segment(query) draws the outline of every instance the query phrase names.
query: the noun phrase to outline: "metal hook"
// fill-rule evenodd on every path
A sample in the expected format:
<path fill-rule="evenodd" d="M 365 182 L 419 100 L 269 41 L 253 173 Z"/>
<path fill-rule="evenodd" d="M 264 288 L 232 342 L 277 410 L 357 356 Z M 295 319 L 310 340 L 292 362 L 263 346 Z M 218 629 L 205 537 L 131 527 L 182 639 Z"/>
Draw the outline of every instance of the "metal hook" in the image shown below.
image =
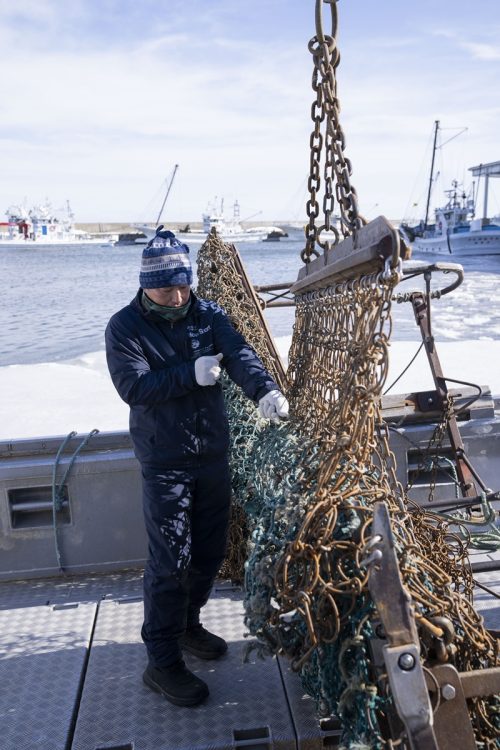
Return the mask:
<path fill-rule="evenodd" d="M 384 265 L 384 271 L 382 272 L 382 276 L 383 280 L 390 280 L 395 272 L 398 278 L 398 282 L 401 280 L 403 273 L 402 259 L 399 257 L 395 267 L 391 267 L 392 257 L 386 257 Z"/>

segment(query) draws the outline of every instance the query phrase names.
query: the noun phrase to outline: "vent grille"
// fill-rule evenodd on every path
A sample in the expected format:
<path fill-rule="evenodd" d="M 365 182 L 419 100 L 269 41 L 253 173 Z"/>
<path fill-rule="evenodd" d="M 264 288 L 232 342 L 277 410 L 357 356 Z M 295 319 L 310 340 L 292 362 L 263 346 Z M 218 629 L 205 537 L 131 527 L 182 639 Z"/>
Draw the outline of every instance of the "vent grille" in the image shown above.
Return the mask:
<path fill-rule="evenodd" d="M 44 487 L 27 487 L 8 490 L 8 500 L 11 529 L 19 529 L 49 527 L 53 526 L 53 518 L 52 487 L 42 486 Z M 71 523 L 68 489 L 66 485 L 58 490 L 62 500 L 61 507 L 56 513 L 57 525 Z"/>

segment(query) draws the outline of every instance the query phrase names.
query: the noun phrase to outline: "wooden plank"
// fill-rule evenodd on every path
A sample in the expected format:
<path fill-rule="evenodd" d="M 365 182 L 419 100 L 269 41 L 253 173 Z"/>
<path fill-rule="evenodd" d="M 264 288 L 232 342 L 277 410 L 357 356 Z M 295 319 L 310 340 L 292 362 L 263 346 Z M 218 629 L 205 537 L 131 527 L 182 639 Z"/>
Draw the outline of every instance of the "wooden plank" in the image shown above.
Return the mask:
<path fill-rule="evenodd" d="M 296 294 L 323 288 L 347 279 L 352 279 L 358 276 L 383 270 L 386 259 L 392 256 L 397 235 L 397 231 L 384 216 L 379 216 L 357 231 L 356 237 L 351 235 L 322 255 L 304 266 L 300 271 L 296 282 L 291 288 L 291 292 Z M 400 246 L 400 255 L 402 259 L 409 259 L 411 250 L 401 241 Z"/>
<path fill-rule="evenodd" d="M 266 342 L 269 355 L 272 359 L 276 370 L 273 374 L 276 377 L 277 383 L 282 390 L 286 390 L 286 372 L 261 306 L 259 299 L 253 286 L 250 282 L 249 278 L 239 252 L 233 244 L 229 244 L 234 255 L 235 265 L 242 282 L 243 287 L 248 297 L 252 300 L 263 331 Z"/>

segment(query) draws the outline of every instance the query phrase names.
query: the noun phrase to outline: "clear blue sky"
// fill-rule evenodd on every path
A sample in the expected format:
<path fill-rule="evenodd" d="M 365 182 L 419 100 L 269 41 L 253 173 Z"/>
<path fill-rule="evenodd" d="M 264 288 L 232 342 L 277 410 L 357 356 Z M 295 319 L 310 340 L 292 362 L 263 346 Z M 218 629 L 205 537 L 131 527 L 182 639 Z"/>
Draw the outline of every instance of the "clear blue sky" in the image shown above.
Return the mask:
<path fill-rule="evenodd" d="M 197 220 L 213 196 L 225 197 L 226 207 L 238 198 L 243 218 L 261 212 L 262 219 L 303 219 L 309 148 L 312 61 L 306 45 L 314 33 L 314 0 L 202 0 L 0 0 L 0 165 L 0 215 L 13 203 L 37 203 L 48 197 L 55 207 L 70 199 L 78 221 L 154 221 L 175 162 L 180 166 L 166 209 L 167 220 Z M 339 45 L 342 58 L 338 73 L 341 116 L 361 211 L 370 218 L 380 213 L 394 219 L 423 210 L 433 121 L 441 120 L 444 141 L 463 126 L 469 130 L 438 152 L 438 168 L 442 184 L 436 184 L 436 198 L 453 178 L 469 182 L 468 166 L 500 159 L 500 6 L 497 0 L 418 0 L 339 0 Z M 500 186 L 492 185 L 492 208 L 500 211 Z"/>

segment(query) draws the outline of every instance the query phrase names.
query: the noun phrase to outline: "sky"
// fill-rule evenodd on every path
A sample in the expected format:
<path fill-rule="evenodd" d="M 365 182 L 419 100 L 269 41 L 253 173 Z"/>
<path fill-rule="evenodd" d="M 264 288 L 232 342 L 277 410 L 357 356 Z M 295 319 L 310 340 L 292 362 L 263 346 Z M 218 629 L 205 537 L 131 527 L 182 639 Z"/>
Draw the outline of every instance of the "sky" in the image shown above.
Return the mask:
<path fill-rule="evenodd" d="M 28 207 L 48 199 L 56 209 L 69 200 L 78 222 L 155 222 L 175 164 L 179 165 L 162 217 L 167 221 L 198 221 L 210 201 L 223 198 L 227 215 L 238 199 L 242 219 L 301 222 L 305 216 L 313 92 L 311 88 L 312 58 L 307 45 L 315 33 L 315 0 L 72 0 L 0 0 L 0 221 L 9 205 L 26 203 Z M 342 126 L 361 212 L 370 220 L 381 213 L 392 220 L 424 216 L 434 122 L 439 119 L 441 144 L 436 157 L 435 205 L 442 203 L 443 192 L 454 178 L 470 187 L 469 166 L 500 160 L 500 6 L 497 0 L 418 0 L 338 0 L 338 46 L 342 57 L 337 74 Z M 500 179 L 490 187 L 491 213 L 500 213 Z M 322 9 L 325 32 L 331 28 L 328 4 Z"/>

